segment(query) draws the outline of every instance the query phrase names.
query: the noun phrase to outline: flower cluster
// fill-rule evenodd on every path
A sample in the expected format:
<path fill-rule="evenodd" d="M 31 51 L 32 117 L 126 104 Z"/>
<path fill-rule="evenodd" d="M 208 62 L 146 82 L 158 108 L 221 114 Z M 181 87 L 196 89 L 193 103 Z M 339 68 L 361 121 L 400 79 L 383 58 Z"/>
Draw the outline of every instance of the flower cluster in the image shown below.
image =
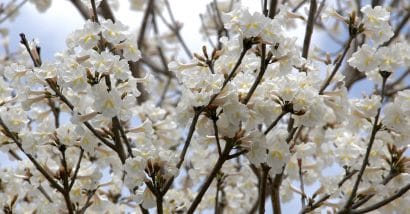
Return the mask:
<path fill-rule="evenodd" d="M 145 21 L 136 34 L 114 17 L 110 7 L 115 7 L 115 1 L 72 1 L 80 12 L 88 8 L 91 14 L 82 13 L 87 19 L 82 27 L 71 33 L 66 40 L 66 50 L 56 54 L 52 61 L 44 61 L 38 42 L 29 40 L 21 33 L 21 50 L 0 60 L 0 152 L 9 155 L 10 167 L 0 167 L 0 207 L 6 212 L 62 212 L 75 213 L 136 212 L 181 213 L 208 212 L 245 213 L 265 210 L 265 199 L 270 196 L 274 213 L 280 213 L 281 204 L 301 197 L 301 214 L 316 210 L 345 213 L 362 213 L 378 209 L 382 212 L 404 212 L 409 209 L 409 158 L 406 150 L 410 144 L 410 90 L 405 86 L 410 64 L 410 43 L 395 35 L 391 14 L 399 15 L 400 10 L 387 11 L 386 7 L 365 5 L 357 12 L 327 9 L 337 25 L 349 30 L 349 38 L 339 54 L 324 53 L 310 43 L 312 30 L 332 34 L 319 15 L 325 2 L 313 2 L 290 0 L 284 5 L 276 1 L 262 1 L 264 10 L 255 12 L 235 1 L 214 1 L 202 16 L 203 31 L 211 46 L 203 46 L 201 52 L 191 53 L 182 36 L 181 25 L 175 19 L 168 1 L 130 1 L 132 9 L 145 9 Z M 351 79 L 357 80 L 361 75 L 374 80 L 374 92 L 356 98 L 350 93 Z M 307 29 L 302 37 L 288 33 L 298 24 Z M 190 58 L 182 58 L 174 48 L 180 45 Z M 45 8 L 51 1 L 33 1 L 38 7 Z M 170 31 L 158 30 L 160 20 Z M 158 38 L 169 38 L 169 32 L 175 40 L 163 41 Z M 349 9 L 352 5 L 348 3 L 339 3 Z M 307 13 L 299 12 L 301 6 Z"/>

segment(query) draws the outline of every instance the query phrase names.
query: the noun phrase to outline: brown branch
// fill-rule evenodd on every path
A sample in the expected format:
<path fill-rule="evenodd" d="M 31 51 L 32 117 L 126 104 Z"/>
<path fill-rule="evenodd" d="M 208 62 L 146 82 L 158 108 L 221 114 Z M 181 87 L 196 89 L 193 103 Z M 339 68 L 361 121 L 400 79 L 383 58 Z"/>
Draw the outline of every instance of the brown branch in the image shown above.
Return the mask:
<path fill-rule="evenodd" d="M 286 111 L 282 111 L 281 113 L 272 123 L 264 132 L 264 135 L 267 135 L 277 124 L 282 118 L 283 116 L 287 114 L 287 112 Z"/>
<path fill-rule="evenodd" d="M 319 94 L 323 94 L 324 91 L 330 83 L 333 78 L 339 69 L 350 47 L 352 40 L 353 42 L 353 37 L 349 37 L 348 41 L 347 41 L 343 52 L 341 56 L 339 57 L 337 62 L 330 75 L 326 80 L 321 87 L 319 91 Z"/>
<path fill-rule="evenodd" d="M 221 144 L 220 145 L 219 135 L 217 123 L 217 119 L 218 119 L 216 115 L 216 112 L 214 116 L 213 114 L 211 119 L 213 124 L 213 126 L 214 132 L 217 146 L 218 152 L 218 153 L 221 157 L 222 153 Z"/>
<path fill-rule="evenodd" d="M 46 79 L 46 81 L 51 89 L 53 90 L 59 99 L 69 107 L 72 111 L 74 110 L 74 106 L 62 93 L 62 92 L 58 86 L 54 81 L 50 79 Z M 29 46 L 29 44 L 26 38 L 24 33 L 20 34 L 21 39 L 21 43 L 24 45 L 30 56 L 32 60 L 35 67 L 40 67 L 41 65 L 41 60 L 35 58 Z M 114 150 L 114 145 L 103 137 L 102 137 L 100 133 L 96 131 L 94 127 L 88 122 L 84 122 L 83 124 L 100 140 L 107 146 L 112 149 Z"/>
<path fill-rule="evenodd" d="M 383 199 L 383 200 L 376 203 L 365 208 L 354 210 L 352 210 L 352 213 L 364 213 L 372 211 L 384 206 L 397 199 L 406 193 L 410 188 L 410 184 L 408 184 L 399 190 L 394 194 L 387 198 Z"/>
<path fill-rule="evenodd" d="M 108 3 L 107 4 L 107 0 L 102 0 L 101 5 L 100 3 L 100 7 L 101 11 L 100 11 L 102 15 L 105 19 L 110 19 L 114 24 L 115 20 L 115 17 Z"/>
<path fill-rule="evenodd" d="M 324 202 L 331 197 L 329 196 L 331 195 L 327 194 L 324 196 L 316 202 L 311 204 L 307 206 L 303 209 L 301 210 L 303 211 L 299 212 L 303 214 L 311 212 L 323 205 L 323 201 Z"/>
<path fill-rule="evenodd" d="M 16 12 L 23 6 L 24 6 L 24 4 L 28 2 L 28 0 L 24 0 L 21 2 L 10 11 L 2 18 L 0 20 L 0 24 L 7 20 L 10 17 Z"/>
<path fill-rule="evenodd" d="M 73 214 L 74 212 L 74 208 L 73 204 L 71 200 L 70 193 L 70 188 L 68 166 L 66 159 L 65 150 L 66 152 L 66 146 L 63 144 L 59 145 L 58 146 L 62 156 L 60 160 L 63 170 L 60 170 L 60 175 L 62 180 L 63 186 L 64 191 L 62 192 L 68 211 L 68 213 Z"/>
<path fill-rule="evenodd" d="M 409 8 L 407 13 L 405 17 L 403 17 L 403 18 L 396 28 L 394 32 L 394 34 L 387 42 L 383 44 L 383 46 L 387 46 L 393 42 L 400 34 L 400 31 L 403 29 L 410 19 L 410 8 Z"/>
<path fill-rule="evenodd" d="M 79 158 L 77 162 L 75 170 L 73 175 L 72 175 L 69 187 L 69 190 L 71 190 L 74 184 L 76 179 L 77 179 L 77 177 L 81 164 L 82 159 L 83 157 L 84 151 L 80 146 L 80 153 Z"/>
<path fill-rule="evenodd" d="M 115 149 L 122 163 L 124 164 L 127 158 L 125 154 L 124 148 L 123 148 L 121 139 L 120 126 L 121 126 L 119 120 L 117 116 L 116 116 L 112 118 L 112 130 L 114 135 L 114 139 L 115 145 L 114 143 Z"/>
<path fill-rule="evenodd" d="M 272 204 L 272 209 L 274 214 L 281 214 L 281 210 L 280 191 L 280 187 L 282 183 L 283 177 L 283 172 L 279 174 L 276 174 L 272 182 L 271 196 Z"/>
<path fill-rule="evenodd" d="M 154 0 L 149 0 L 149 1 L 146 8 L 144 12 L 144 15 L 140 27 L 141 25 L 139 33 L 137 40 L 137 44 L 139 48 L 142 48 L 143 43 L 145 36 L 145 32 L 147 27 L 148 21 L 149 16 L 153 13 L 151 12 L 154 8 L 155 7 Z"/>
<path fill-rule="evenodd" d="M 25 152 L 20 141 L 16 135 L 10 131 L 10 130 L 0 117 L 0 124 L 3 128 L 3 130 L 6 136 L 12 139 L 13 141 L 17 146 L 29 159 L 40 173 L 47 179 L 51 186 L 61 193 L 64 191 L 63 187 L 56 181 L 54 179 L 47 171 L 47 170 L 42 167 L 40 163 L 38 163 L 36 159 L 31 155 L 29 153 Z"/>
<path fill-rule="evenodd" d="M 306 197 L 307 199 L 304 186 L 303 174 L 302 165 L 302 159 L 298 159 L 297 162 L 298 160 L 298 172 L 300 184 L 301 194 L 301 200 L 302 208 L 303 210 L 306 206 Z"/>
<path fill-rule="evenodd" d="M 267 187 L 268 174 L 270 167 L 266 166 L 265 164 L 261 164 L 262 172 L 262 173 L 259 186 L 259 214 L 264 214 L 265 212 L 265 211 L 266 191 Z"/>
<path fill-rule="evenodd" d="M 182 45 L 183 49 L 188 57 L 191 59 L 193 58 L 192 52 L 189 49 L 185 42 L 180 33 L 180 28 L 177 23 L 175 19 L 169 3 L 168 0 L 164 0 L 165 5 L 168 12 L 170 16 L 171 21 L 173 26 L 171 27 L 168 25 L 166 26 L 170 27 L 170 29 L 176 36 L 181 45 Z"/>
<path fill-rule="evenodd" d="M 310 6 L 307 24 L 306 27 L 305 35 L 304 40 L 302 53 L 302 57 L 306 59 L 308 58 L 309 46 L 310 46 L 311 38 L 313 31 L 314 24 L 316 13 L 317 8 L 317 4 L 316 0 L 311 0 L 310 2 Z"/>
<path fill-rule="evenodd" d="M 70 0 L 75 7 L 77 9 L 84 19 L 90 19 L 90 14 L 87 7 L 86 8 L 80 0 Z"/>
<path fill-rule="evenodd" d="M 381 111 L 381 107 L 380 106 L 375 117 L 371 134 L 364 158 L 362 164 L 355 182 L 351 193 L 344 207 L 341 212 L 342 213 L 349 212 L 353 203 L 353 200 L 356 196 L 357 191 L 362 177 L 366 168 L 369 163 L 369 158 L 373 143 L 374 143 L 375 138 L 376 134 L 380 128 L 379 121 L 379 119 Z M 384 97 L 385 87 L 387 79 L 391 73 L 389 72 L 384 71 L 380 71 L 380 75 L 381 75 L 383 79 L 382 86 L 381 99 L 381 103 L 383 103 Z"/>
<path fill-rule="evenodd" d="M 201 201 L 204 195 L 215 177 L 220 170 L 227 159 L 232 148 L 234 146 L 232 142 L 227 142 L 225 146 L 224 150 L 222 154 L 218 159 L 211 172 L 207 177 L 205 182 L 201 185 L 201 187 L 198 193 L 194 199 L 187 212 L 188 214 L 192 214 L 195 210 Z"/>

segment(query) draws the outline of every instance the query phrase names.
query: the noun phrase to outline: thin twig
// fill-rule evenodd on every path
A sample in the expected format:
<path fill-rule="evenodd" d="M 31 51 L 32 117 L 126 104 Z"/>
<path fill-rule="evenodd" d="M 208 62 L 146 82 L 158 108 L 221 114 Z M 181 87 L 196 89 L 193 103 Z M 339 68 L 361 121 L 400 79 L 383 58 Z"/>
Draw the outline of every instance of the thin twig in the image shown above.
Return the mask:
<path fill-rule="evenodd" d="M 357 191 L 362 177 L 367 166 L 369 162 L 369 158 L 373 143 L 374 143 L 375 138 L 376 134 L 380 128 L 379 124 L 379 119 L 381 111 L 381 107 L 380 106 L 375 117 L 371 134 L 365 155 L 362 164 L 355 182 L 351 193 L 341 213 L 348 212 L 349 212 L 353 203 L 353 200 L 356 196 Z M 383 71 L 379 71 L 383 79 L 382 85 L 381 96 L 381 103 L 383 103 L 386 83 L 388 77 L 391 73 Z"/>
<path fill-rule="evenodd" d="M 211 118 L 212 120 L 214 132 L 217 145 L 218 153 L 221 157 L 222 153 L 221 145 L 220 143 L 219 136 L 217 123 L 217 119 L 216 115 Z"/>
<path fill-rule="evenodd" d="M 264 132 L 264 135 L 266 135 L 274 128 L 284 115 L 288 114 L 287 113 L 286 111 L 282 111 L 281 113 L 272 123 Z"/>
<path fill-rule="evenodd" d="M 298 171 L 300 184 L 301 196 L 301 200 L 302 208 L 303 210 L 306 206 L 306 194 L 304 188 L 303 172 L 302 167 L 302 159 L 298 159 L 297 162 L 298 160 Z"/>
<path fill-rule="evenodd" d="M 319 91 L 319 94 L 323 94 L 324 91 L 330 83 L 335 75 L 339 69 L 350 47 L 351 43 L 353 40 L 352 36 L 351 38 L 350 36 L 346 44 L 343 52 L 341 56 L 339 57 L 337 62 L 330 75 L 326 80 L 321 87 Z"/>
<path fill-rule="evenodd" d="M 320 199 L 316 202 L 310 205 L 309 205 L 302 209 L 300 213 L 303 214 L 311 212 L 323 205 L 323 201 L 324 202 L 331 197 L 329 196 L 331 195 L 327 194 L 325 195 Z"/>
<path fill-rule="evenodd" d="M 186 44 L 186 43 L 182 37 L 180 33 L 180 28 L 177 23 L 175 19 L 169 3 L 168 0 L 164 0 L 165 5 L 170 17 L 171 21 L 173 25 L 172 28 L 170 28 L 176 36 L 178 40 L 181 44 L 187 56 L 191 59 L 193 58 L 192 52 L 191 52 Z"/>
<path fill-rule="evenodd" d="M 2 18 L 0 20 L 0 24 L 7 20 L 10 17 L 16 12 L 27 2 L 28 2 L 28 0 L 24 0 L 21 2 L 10 11 Z"/>
<path fill-rule="evenodd" d="M 71 180 L 69 186 L 69 190 L 71 190 L 74 184 L 76 179 L 77 179 L 77 177 L 81 164 L 82 159 L 83 157 L 84 151 L 80 146 L 80 151 L 79 158 L 76 165 L 74 173 L 71 178 Z"/>
<path fill-rule="evenodd" d="M 259 195 L 259 214 L 264 214 L 265 212 L 265 207 L 266 193 L 266 189 L 268 177 L 268 174 L 270 167 L 267 166 L 263 164 L 261 164 L 262 172 L 261 179 L 259 187 L 260 188 Z"/>
<path fill-rule="evenodd" d="M 410 188 L 410 184 L 408 184 L 402 188 L 394 194 L 387 198 L 383 199 L 383 200 L 376 203 L 365 208 L 360 209 L 356 210 L 352 210 L 352 213 L 364 213 L 372 211 L 384 206 L 397 199 L 406 193 Z"/>
<path fill-rule="evenodd" d="M 126 157 L 124 149 L 122 145 L 121 135 L 120 133 L 120 129 L 119 127 L 121 126 L 119 120 L 117 116 L 116 116 L 112 118 L 112 131 L 114 135 L 115 149 L 116 153 L 117 152 L 120 159 L 123 164 L 125 163 Z"/>
<path fill-rule="evenodd" d="M 272 205 L 272 209 L 274 214 L 281 214 L 281 209 L 280 192 L 280 188 L 283 178 L 283 170 L 280 174 L 276 174 L 272 182 L 271 195 Z"/>
<path fill-rule="evenodd" d="M 195 210 L 201 201 L 204 195 L 215 177 L 220 170 L 227 159 L 230 152 L 233 146 L 232 142 L 227 142 L 225 146 L 224 150 L 222 154 L 218 159 L 211 172 L 207 177 L 205 182 L 202 184 L 200 189 L 194 200 L 190 206 L 187 212 L 188 214 L 192 214 Z"/>
<path fill-rule="evenodd" d="M 11 138 L 13 141 L 18 147 L 29 159 L 40 173 L 48 180 L 51 186 L 61 193 L 64 191 L 63 187 L 56 181 L 54 179 L 47 171 L 47 170 L 42 167 L 40 163 L 38 163 L 36 159 L 31 155 L 29 153 L 25 152 L 20 141 L 16 135 L 12 133 L 0 117 L 0 124 L 3 128 L 3 131 L 6 133 L 7 137 Z"/>

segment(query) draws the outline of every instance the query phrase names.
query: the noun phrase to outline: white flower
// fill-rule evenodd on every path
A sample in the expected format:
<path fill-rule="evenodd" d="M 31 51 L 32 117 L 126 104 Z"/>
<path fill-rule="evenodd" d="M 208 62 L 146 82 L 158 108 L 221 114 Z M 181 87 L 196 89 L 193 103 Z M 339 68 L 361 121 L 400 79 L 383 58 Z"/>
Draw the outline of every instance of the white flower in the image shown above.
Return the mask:
<path fill-rule="evenodd" d="M 375 54 L 376 50 L 376 49 L 366 44 L 364 44 L 356 51 L 348 61 L 349 65 L 356 68 L 360 71 L 365 72 L 369 72 L 376 69 L 380 63 L 378 59 Z"/>
<path fill-rule="evenodd" d="M 402 53 L 396 48 L 394 48 L 398 46 L 389 47 L 382 47 L 377 50 L 376 54 L 379 61 L 380 62 L 379 67 L 380 70 L 383 71 L 393 72 L 399 65 L 401 62 L 401 55 Z"/>
<path fill-rule="evenodd" d="M 364 23 L 366 28 L 374 29 L 375 28 L 379 28 L 385 23 L 389 21 L 390 16 L 390 12 L 389 12 L 384 8 L 380 6 L 377 6 L 373 8 L 372 9 L 370 5 L 367 5 L 363 7 L 362 6 L 361 11 L 364 15 L 363 22 Z"/>
<path fill-rule="evenodd" d="M 128 60 L 136 62 L 137 61 L 143 56 L 138 48 L 136 40 L 134 37 L 132 37 L 125 40 L 125 41 L 120 44 L 115 47 L 117 47 L 123 50 L 123 57 Z"/>
<path fill-rule="evenodd" d="M 384 118 L 382 122 L 385 126 L 398 132 L 403 133 L 407 132 L 409 130 L 409 126 L 410 124 L 408 118 L 408 114 L 405 113 L 400 106 L 395 103 L 388 103 L 384 108 L 384 114 L 385 114 Z"/>
<path fill-rule="evenodd" d="M 282 172 L 282 168 L 290 159 L 290 155 L 289 148 L 288 144 L 284 141 L 279 141 L 274 143 L 273 142 L 273 147 L 269 148 L 269 152 L 267 156 L 267 160 L 266 161 L 267 165 L 271 167 L 270 172 L 271 176 L 272 175 L 278 174 Z"/>
<path fill-rule="evenodd" d="M 127 61 L 122 59 L 122 60 L 117 61 L 117 60 L 114 61 L 111 68 L 111 73 L 113 73 L 115 78 L 119 79 L 120 80 L 124 80 L 122 81 L 129 79 L 131 76 L 131 72 L 129 69 L 129 65 Z"/>
<path fill-rule="evenodd" d="M 126 36 L 124 32 L 128 28 L 119 21 L 118 20 L 114 23 L 109 19 L 108 19 L 106 20 L 101 21 L 102 30 L 102 34 L 105 40 L 115 45 L 126 39 Z"/>
<path fill-rule="evenodd" d="M 408 114 L 410 114 L 410 90 L 406 90 L 402 91 L 399 91 L 396 96 L 394 101 L 396 105 L 400 107 L 405 112 Z"/>
<path fill-rule="evenodd" d="M 0 112 L 1 118 L 11 132 L 15 132 L 17 133 L 28 123 L 28 119 L 26 118 L 26 114 L 22 109 L 18 108 L 12 108 L 8 109 L 4 108 L 0 108 Z"/>
<path fill-rule="evenodd" d="M 93 94 L 95 98 L 94 103 L 94 107 L 96 111 L 100 112 L 106 117 L 110 118 L 118 115 L 119 111 L 121 110 L 122 102 L 121 98 L 116 89 L 112 89 L 112 90 L 108 92 L 106 86 L 102 86 L 103 82 L 93 87 L 92 88 Z"/>
<path fill-rule="evenodd" d="M 353 112 L 356 111 L 361 114 L 361 116 L 368 118 L 372 118 L 376 116 L 378 108 L 380 108 L 381 104 L 380 102 L 381 98 L 382 97 L 375 95 L 371 95 L 373 96 L 362 99 L 355 99 L 351 100 L 352 104 L 352 110 Z"/>
<path fill-rule="evenodd" d="M 65 124 L 56 129 L 57 137 L 60 143 L 64 144 L 65 145 L 73 145 L 76 140 L 75 127 L 73 124 L 67 123 L 69 124 Z"/>
<path fill-rule="evenodd" d="M 363 22 L 365 29 L 365 33 L 373 40 L 375 44 L 373 45 L 378 45 L 383 43 L 389 40 L 394 34 L 392 30 L 392 28 L 388 22 L 390 17 L 390 12 L 389 12 L 384 8 L 380 6 L 375 6 L 377 7 L 373 8 L 372 9 L 370 5 L 366 5 L 360 10 L 362 11 L 364 15 Z"/>
<path fill-rule="evenodd" d="M 303 143 L 295 146 L 296 152 L 295 156 L 299 159 L 302 159 L 310 156 L 315 154 L 316 152 L 316 144 L 312 142 L 307 142 L 309 143 Z"/>
<path fill-rule="evenodd" d="M 249 111 L 245 105 L 236 100 L 235 101 L 231 101 L 223 105 L 223 111 L 227 118 L 230 123 L 237 126 L 241 121 L 245 123 L 249 116 Z"/>
<path fill-rule="evenodd" d="M 248 10 L 246 10 L 241 14 L 242 16 L 239 21 L 240 25 L 240 28 L 244 37 L 248 38 L 251 37 L 255 37 L 259 35 L 268 23 L 265 16 L 258 12 L 256 12 L 251 15 Z"/>
<path fill-rule="evenodd" d="M 73 33 L 71 35 L 71 39 L 67 40 L 67 42 L 72 41 L 73 41 L 83 48 L 83 49 L 87 50 L 92 48 L 95 47 L 100 39 L 99 33 L 101 32 L 101 28 L 100 25 L 90 20 L 87 20 L 83 27 L 83 29 L 77 30 Z"/>

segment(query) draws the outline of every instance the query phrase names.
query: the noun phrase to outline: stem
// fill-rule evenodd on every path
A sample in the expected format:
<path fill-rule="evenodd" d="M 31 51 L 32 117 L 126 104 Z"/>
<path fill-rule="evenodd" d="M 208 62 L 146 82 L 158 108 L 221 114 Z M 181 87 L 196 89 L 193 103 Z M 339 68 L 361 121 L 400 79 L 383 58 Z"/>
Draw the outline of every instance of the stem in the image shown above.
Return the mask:
<path fill-rule="evenodd" d="M 0 24 L 7 20 L 10 17 L 16 12 L 27 2 L 28 2 L 28 0 L 24 0 L 21 2 L 15 7 L 10 11 L 2 18 L 0 20 Z"/>
<path fill-rule="evenodd" d="M 287 113 L 286 111 L 282 111 L 280 115 L 274 120 L 276 121 L 273 121 L 271 125 L 265 130 L 264 135 L 267 135 L 269 132 L 270 131 L 274 128 L 284 115 L 288 114 Z"/>
<path fill-rule="evenodd" d="M 193 56 L 191 52 L 183 39 L 180 33 L 180 28 L 179 28 L 177 23 L 174 17 L 173 13 L 169 4 L 168 0 L 164 0 L 165 5 L 168 12 L 170 16 L 173 27 L 170 28 L 174 33 L 181 44 L 187 56 L 188 56 L 190 60 L 191 58 L 192 60 Z"/>
<path fill-rule="evenodd" d="M 161 194 L 158 194 L 156 197 L 157 213 L 159 214 L 163 214 L 163 198 Z"/>
<path fill-rule="evenodd" d="M 276 14 L 277 5 L 278 1 L 276 0 L 271 0 L 270 3 L 269 12 L 268 17 L 272 19 L 273 19 Z"/>
<path fill-rule="evenodd" d="M 319 94 L 321 95 L 330 83 L 333 78 L 339 69 L 350 47 L 352 40 L 353 42 L 353 37 L 349 37 L 348 41 L 347 42 L 344 50 L 341 57 L 340 57 L 332 71 L 330 75 L 326 80 L 319 90 Z"/>
<path fill-rule="evenodd" d="M 262 172 L 262 174 L 259 186 L 260 189 L 259 194 L 259 212 L 260 214 L 264 214 L 265 212 L 266 191 L 267 182 L 268 178 L 268 172 L 270 168 L 263 164 L 261 164 Z"/>
<path fill-rule="evenodd" d="M 29 159 L 40 173 L 48 180 L 51 186 L 61 193 L 64 191 L 60 184 L 56 181 L 54 179 L 41 165 L 42 164 L 38 163 L 36 159 L 31 155 L 25 152 L 18 138 L 13 134 L 2 120 L 0 116 L 0 124 L 3 128 L 4 133 L 5 131 L 6 136 L 12 139 L 13 141 L 18 147 Z"/>
<path fill-rule="evenodd" d="M 242 103 L 246 105 L 249 101 L 251 98 L 257 87 L 261 81 L 263 77 L 267 67 L 266 64 L 265 56 L 266 54 L 266 45 L 264 44 L 261 45 L 262 50 L 260 58 L 261 58 L 260 63 L 260 70 L 254 82 Z"/>
<path fill-rule="evenodd" d="M 96 8 L 95 0 L 91 0 L 92 11 L 93 13 L 93 17 L 92 17 L 94 22 L 98 23 L 99 25 L 99 21 L 97 13 Z"/>
<path fill-rule="evenodd" d="M 367 166 L 369 162 L 369 158 L 370 154 L 375 138 L 377 132 L 380 128 L 379 124 L 378 123 L 381 111 L 381 107 L 379 107 L 378 111 L 375 117 L 373 126 L 367 150 L 357 177 L 351 193 L 342 211 L 341 210 L 342 213 L 347 212 L 349 212 L 353 203 L 353 199 L 355 198 L 361 179 Z M 380 73 L 383 79 L 382 85 L 381 98 L 381 104 L 383 103 L 386 83 L 388 76 L 392 73 L 381 71 L 380 72 Z"/>
<path fill-rule="evenodd" d="M 217 120 L 216 116 L 213 116 L 212 119 L 214 131 L 215 136 L 217 145 L 218 153 L 221 157 L 222 153 L 221 145 L 220 143 L 218 131 Z"/>
<path fill-rule="evenodd" d="M 216 184 L 217 186 L 215 198 L 214 211 L 215 214 L 219 214 L 219 207 L 218 209 L 219 203 L 219 187 L 218 183 Z"/>
<path fill-rule="evenodd" d="M 75 213 L 74 212 L 74 209 L 73 204 L 70 198 L 70 187 L 68 179 L 68 167 L 65 154 L 65 149 L 66 151 L 65 145 L 60 145 L 60 150 L 62 155 L 61 162 L 62 165 L 64 170 L 63 171 L 62 173 L 60 172 L 62 180 L 63 180 L 63 189 L 64 191 L 62 193 L 64 197 L 68 211 L 71 214 Z"/>
<path fill-rule="evenodd" d="M 303 210 L 306 206 L 306 196 L 304 188 L 303 174 L 302 169 L 302 159 L 298 159 L 298 166 L 299 170 L 298 171 L 300 183 L 300 188 L 302 193 L 301 196 L 301 200 L 302 208 Z"/>
<path fill-rule="evenodd" d="M 115 150 L 117 152 L 120 159 L 123 164 L 124 164 L 127 157 L 126 157 L 124 149 L 122 145 L 120 130 L 120 126 L 119 120 L 117 116 L 116 116 L 112 118 L 112 130 L 114 134 Z"/>
<path fill-rule="evenodd" d="M 410 18 L 410 11 L 409 9 L 406 15 L 401 21 L 398 25 L 394 32 L 394 35 L 384 44 L 383 45 L 383 46 L 387 46 L 396 38 L 400 35 L 400 32 L 405 26 L 406 25 Z"/>
<path fill-rule="evenodd" d="M 86 7 L 84 7 L 84 6 L 80 0 L 70 0 L 75 7 L 77 9 L 84 19 L 90 19 L 90 16 Z"/>
<path fill-rule="evenodd" d="M 179 170 L 184 161 L 189 145 L 195 130 L 196 124 L 201 113 L 205 110 L 206 106 L 199 108 L 195 108 L 195 114 L 190 127 L 183 149 L 180 156 L 180 160 L 177 164 L 176 166 Z M 215 94 L 210 100 L 208 105 L 210 105 L 222 91 L 228 82 L 233 78 L 234 74 L 238 68 L 241 63 L 243 58 L 248 50 L 252 47 L 252 45 L 251 41 L 245 40 L 243 42 L 243 48 L 239 57 L 234 67 L 228 76 L 225 80 L 221 88 L 219 93 Z M 171 177 L 164 186 L 163 191 L 162 189 L 161 194 L 165 195 L 165 194 L 168 190 L 173 182 L 175 178 L 176 177 Z M 228 155 L 229 157 L 229 152 Z"/>
<path fill-rule="evenodd" d="M 307 206 L 303 209 L 302 210 L 300 213 L 303 214 L 311 212 L 316 209 L 320 207 L 321 205 L 322 207 L 323 202 L 324 202 L 331 197 L 329 196 L 331 195 L 327 194 L 324 196 L 315 203 L 311 204 L 312 205 Z"/>
<path fill-rule="evenodd" d="M 364 213 L 372 211 L 377 209 L 383 206 L 388 204 L 393 201 L 405 194 L 410 188 L 410 184 L 408 184 L 401 189 L 391 196 L 385 199 L 367 207 L 362 209 L 355 210 L 354 209 L 352 213 Z"/>
<path fill-rule="evenodd" d="M 66 104 L 73 112 L 74 109 L 74 105 L 64 96 L 60 90 L 60 89 L 57 84 L 50 79 L 46 79 L 46 81 L 51 89 L 52 89 L 62 102 Z M 115 151 L 114 146 L 114 145 L 103 137 L 95 129 L 90 123 L 86 122 L 82 123 L 100 140 L 107 146 Z M 21 39 L 21 43 L 24 45 L 32 60 L 35 67 L 40 67 L 41 65 L 41 60 L 36 60 L 31 51 L 27 40 L 24 33 L 20 34 Z"/>
<path fill-rule="evenodd" d="M 304 40 L 302 55 L 302 57 L 306 59 L 308 58 L 308 54 L 311 38 L 313 31 L 314 24 L 317 7 L 317 3 L 316 0 L 311 0 L 309 12 L 308 21 L 306 27 L 305 35 Z"/>
<path fill-rule="evenodd" d="M 80 146 L 80 153 L 79 158 L 77 162 L 75 170 L 73 176 L 71 177 L 71 181 L 69 185 L 69 190 L 71 190 L 74 184 L 78 174 L 80 167 L 84 152 L 84 151 Z"/>
<path fill-rule="evenodd" d="M 281 174 L 276 174 L 274 179 L 273 179 L 271 196 L 273 213 L 276 214 L 281 214 L 281 209 L 280 192 L 280 188 L 282 181 L 283 177 L 283 173 L 279 173 Z"/>
<path fill-rule="evenodd" d="M 144 12 L 144 14 L 141 25 L 139 34 L 137 40 L 137 44 L 140 49 L 142 46 L 145 35 L 146 27 L 147 29 L 148 20 L 149 16 L 153 13 L 151 12 L 154 8 L 154 0 L 150 0 L 147 5 L 147 7 Z"/>
<path fill-rule="evenodd" d="M 176 166 L 179 170 L 180 169 L 183 163 L 189 146 L 193 135 L 195 131 L 196 125 L 196 124 L 201 113 L 201 111 L 196 110 L 188 132 L 187 138 L 186 138 L 183 149 L 180 155 L 180 159 Z M 176 177 L 173 177 L 169 179 L 164 186 L 163 190 L 159 192 L 161 192 L 161 194 L 165 195 L 168 190 L 173 182 L 175 178 Z"/>
<path fill-rule="evenodd" d="M 192 203 L 187 212 L 188 214 L 192 214 L 195 210 L 201 201 L 204 195 L 215 177 L 220 170 L 227 159 L 230 152 L 233 146 L 232 143 L 228 142 L 227 143 L 223 152 L 222 156 L 219 157 L 216 164 L 215 165 L 210 174 L 206 179 L 206 180 L 202 185 L 199 192 Z"/>

